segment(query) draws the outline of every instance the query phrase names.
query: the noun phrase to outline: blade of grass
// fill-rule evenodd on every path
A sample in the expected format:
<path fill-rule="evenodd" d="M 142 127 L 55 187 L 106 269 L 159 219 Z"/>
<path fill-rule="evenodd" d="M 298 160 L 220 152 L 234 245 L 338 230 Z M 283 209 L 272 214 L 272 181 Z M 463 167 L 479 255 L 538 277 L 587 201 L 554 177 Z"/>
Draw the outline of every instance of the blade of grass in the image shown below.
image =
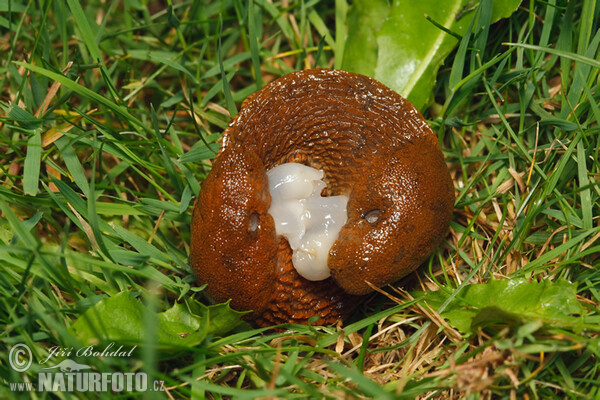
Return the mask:
<path fill-rule="evenodd" d="M 586 150 L 582 141 L 579 141 L 577 145 L 577 154 L 578 174 L 580 191 L 583 228 L 586 229 L 592 229 L 593 225 L 593 214 L 591 196 L 589 185 L 589 181 L 587 165 L 587 157 Z"/>
<path fill-rule="evenodd" d="M 258 4 L 270 14 L 276 21 L 281 30 L 281 31 L 288 40 L 293 41 L 294 37 L 293 31 L 289 22 L 286 18 L 284 18 L 280 10 L 274 5 L 270 2 L 266 0 L 256 0 L 256 4 Z"/>
<path fill-rule="evenodd" d="M 254 0 L 249 0 L 248 5 L 248 31 L 250 50 L 253 67 L 255 81 L 258 89 L 261 89 L 263 85 L 262 79 L 260 57 L 259 47 L 260 41 L 260 34 L 257 28 L 262 26 L 262 12 L 255 12 Z"/>
<path fill-rule="evenodd" d="M 160 130 L 157 117 L 156 112 L 153 106 L 151 106 L 150 111 L 150 115 L 154 134 L 156 138 L 156 142 L 160 150 L 162 157 L 163 165 L 166 170 L 169 180 L 171 184 L 175 189 L 178 194 L 182 193 L 183 187 L 180 176 L 176 172 L 163 143 L 163 137 Z"/>
<path fill-rule="evenodd" d="M 105 68 L 102 54 L 96 40 L 96 35 L 93 33 L 92 28 L 84 11 L 80 3 L 75 0 L 67 0 L 67 3 L 73 15 L 73 18 L 80 31 L 82 39 L 92 58 L 92 62 L 101 64 L 101 68 Z"/>
<path fill-rule="evenodd" d="M 449 85 L 451 88 L 455 88 L 461 80 L 463 74 L 466 54 L 475 22 L 478 18 L 479 12 L 480 8 L 478 8 L 475 15 L 471 21 L 467 30 L 463 36 L 458 49 L 455 56 L 450 75 L 449 80 Z"/>
<path fill-rule="evenodd" d="M 313 10 L 309 12 L 308 17 L 309 20 L 315 28 L 321 37 L 324 37 L 325 41 L 330 48 L 334 49 L 336 45 L 327 26 L 317 12 L 313 8 Z"/>
<path fill-rule="evenodd" d="M 38 187 L 41 164 L 41 156 L 42 152 L 41 139 L 41 133 L 38 131 L 33 134 L 29 139 L 27 143 L 27 153 L 24 165 L 23 180 L 23 190 L 26 195 L 36 196 L 38 192 Z"/>
<path fill-rule="evenodd" d="M 580 99 L 582 98 L 584 92 L 583 87 L 586 83 L 598 73 L 597 69 L 593 69 L 588 65 L 576 63 L 573 70 L 573 78 L 570 87 L 567 99 L 568 99 L 568 103 L 572 105 L 580 103 Z M 598 47 L 600 43 L 600 31 L 598 31 L 589 45 L 582 53 L 591 59 L 595 59 Z M 563 113 L 563 117 L 568 117 L 567 111 L 571 107 L 567 107 Z"/>
<path fill-rule="evenodd" d="M 81 190 L 84 195 L 89 198 L 90 194 L 89 184 L 85 175 L 84 169 L 67 137 L 64 136 L 56 141 L 55 144 L 60 153 L 67 168 L 74 182 Z"/>
<path fill-rule="evenodd" d="M 223 58 L 222 43 L 221 39 L 222 37 L 223 21 L 220 15 L 219 22 L 219 28 L 218 49 L 217 47 L 219 65 L 221 73 L 221 80 L 226 103 L 229 113 L 232 118 L 237 114 L 237 109 L 232 96 L 228 79 L 223 64 Z"/>
<path fill-rule="evenodd" d="M 348 368 L 336 363 L 330 363 L 329 366 L 333 371 L 350 380 L 360 387 L 365 393 L 378 399 L 392 399 L 394 398 L 393 394 L 383 389 L 383 387 L 361 373 L 361 372 L 354 368 Z"/>
<path fill-rule="evenodd" d="M 547 53 L 552 54 L 568 59 L 586 64 L 591 66 L 595 68 L 600 68 L 600 61 L 596 60 L 590 58 L 576 53 L 559 50 L 552 48 L 533 45 L 521 43 L 505 42 L 503 45 L 534 50 Z"/>
<path fill-rule="evenodd" d="M 486 49 L 492 17 L 493 0 L 481 0 L 478 7 L 477 22 L 474 41 L 474 48 L 478 50 L 472 53 L 471 64 L 471 69 L 477 68 L 481 63 L 484 58 L 484 54 Z"/>
<path fill-rule="evenodd" d="M 334 68 L 339 70 L 342 66 L 342 63 L 344 54 L 344 50 L 346 39 L 346 24 L 348 9 L 348 4 L 346 0 L 335 0 L 335 46 L 334 50 L 335 60 Z"/>
<path fill-rule="evenodd" d="M 588 46 L 589 40 L 591 36 L 594 23 L 594 17 L 596 16 L 595 9 L 596 1 L 592 0 L 584 0 L 583 6 L 581 14 L 579 33 L 577 48 L 577 52 L 581 54 L 587 53 Z"/>
<path fill-rule="evenodd" d="M 22 62 L 15 61 L 14 64 L 20 66 L 47 77 L 54 81 L 57 81 L 74 92 L 88 99 L 104 106 L 111 110 L 128 122 L 134 125 L 139 129 L 148 133 L 152 132 L 150 128 L 146 126 L 140 120 L 129 113 L 126 108 L 114 103 L 91 90 L 61 75 L 38 66 Z"/>
<path fill-rule="evenodd" d="M 521 269 L 517 272 L 516 276 L 522 276 L 529 273 L 534 273 L 538 268 L 542 267 L 553 259 L 558 257 L 570 249 L 574 249 L 577 244 L 581 243 L 585 239 L 593 234 L 599 232 L 600 228 L 589 230 L 576 236 L 572 239 L 548 252 L 528 263 Z"/>
<path fill-rule="evenodd" d="M 6 218 L 9 223 L 13 228 L 15 232 L 18 236 L 29 249 L 36 249 L 38 246 L 38 241 L 25 226 L 21 220 L 14 213 L 3 198 L 0 198 L 0 209 L 2 213 Z"/>

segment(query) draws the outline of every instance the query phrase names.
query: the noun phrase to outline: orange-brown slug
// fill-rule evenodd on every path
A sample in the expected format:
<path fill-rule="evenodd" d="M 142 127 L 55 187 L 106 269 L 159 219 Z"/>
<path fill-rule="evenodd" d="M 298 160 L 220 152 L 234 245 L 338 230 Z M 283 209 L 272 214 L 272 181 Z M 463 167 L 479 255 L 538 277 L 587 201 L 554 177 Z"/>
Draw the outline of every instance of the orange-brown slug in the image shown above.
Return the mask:
<path fill-rule="evenodd" d="M 360 296 L 369 293 L 372 285 L 382 286 L 395 281 L 416 269 L 439 244 L 447 232 L 453 209 L 453 185 L 435 136 L 419 112 L 407 101 L 377 81 L 361 75 L 341 71 L 315 69 L 293 73 L 276 80 L 245 100 L 241 110 L 224 133 L 222 147 L 205 181 L 194 208 L 191 231 L 191 263 L 199 282 L 207 284 L 207 294 L 217 301 L 231 300 L 233 309 L 254 311 L 249 318 L 261 326 L 285 322 L 305 323 L 313 315 L 321 317 L 319 323 L 328 324 L 344 318 L 354 309 Z M 302 190 L 292 188 L 292 192 L 305 191 L 318 201 L 324 196 L 340 198 L 335 208 L 345 207 L 344 217 L 323 255 L 312 255 L 312 246 L 318 246 L 329 232 L 315 234 L 313 244 L 299 243 L 289 247 L 296 240 L 278 233 L 280 227 L 296 224 L 298 215 L 318 214 L 314 209 L 302 208 L 311 201 L 302 196 L 289 203 L 296 219 L 291 222 L 274 221 L 270 185 L 273 168 L 290 162 L 304 164 L 322 172 L 323 185 L 315 178 L 284 178 L 280 181 L 301 180 L 308 186 Z M 304 250 L 308 255 L 304 262 L 310 269 L 312 260 L 322 257 L 326 270 L 317 270 L 318 280 L 309 280 L 298 274 L 295 252 Z M 309 222 L 297 235 L 308 235 L 315 223 Z"/>

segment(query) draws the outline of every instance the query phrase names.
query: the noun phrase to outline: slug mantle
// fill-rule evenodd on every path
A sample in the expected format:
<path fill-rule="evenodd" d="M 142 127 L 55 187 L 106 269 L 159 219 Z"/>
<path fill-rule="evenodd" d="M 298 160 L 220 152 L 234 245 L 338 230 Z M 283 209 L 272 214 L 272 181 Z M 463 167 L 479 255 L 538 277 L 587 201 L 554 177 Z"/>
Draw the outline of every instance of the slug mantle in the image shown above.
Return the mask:
<path fill-rule="evenodd" d="M 358 305 L 359 296 L 369 293 L 373 286 L 382 286 L 393 282 L 415 270 L 439 244 L 447 232 L 452 213 L 454 198 L 453 184 L 435 136 L 419 112 L 407 101 L 377 81 L 361 75 L 340 71 L 315 69 L 292 73 L 274 81 L 245 100 L 241 110 L 224 133 L 222 147 L 207 177 L 194 207 L 191 230 L 191 264 L 200 283 L 207 284 L 207 294 L 218 302 L 231 300 L 231 307 L 240 310 L 253 310 L 248 319 L 261 326 L 287 322 L 306 323 L 313 314 L 321 318 L 317 323 L 328 324 L 345 317 Z M 287 238 L 277 233 L 274 219 L 269 212 L 272 201 L 267 171 L 289 162 L 303 164 L 324 172 L 321 196 L 347 196 L 347 218 L 326 257 L 331 277 L 311 282 L 299 275 L 292 263 L 293 252 Z"/>

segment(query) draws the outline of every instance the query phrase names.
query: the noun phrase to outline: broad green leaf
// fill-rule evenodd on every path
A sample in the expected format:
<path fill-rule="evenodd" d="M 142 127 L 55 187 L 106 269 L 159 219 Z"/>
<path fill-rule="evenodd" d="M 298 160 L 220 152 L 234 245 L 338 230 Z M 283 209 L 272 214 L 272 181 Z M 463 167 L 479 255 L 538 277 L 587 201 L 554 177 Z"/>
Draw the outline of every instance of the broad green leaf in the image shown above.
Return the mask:
<path fill-rule="evenodd" d="M 474 10 L 479 3 L 467 0 L 450 0 L 446 1 L 426 0 L 415 1 L 403 0 L 395 0 L 390 6 L 386 0 L 358 0 L 353 3 L 348 15 L 348 31 L 342 65 L 342 69 L 370 76 L 378 80 L 410 100 L 417 108 L 421 110 L 429 104 L 438 70 L 444 60 L 457 44 L 459 39 L 428 21 L 427 17 L 455 34 L 464 35 L 475 15 Z M 511 15 L 520 4 L 520 0 L 496 0 L 493 5 L 491 22 Z"/>
<path fill-rule="evenodd" d="M 453 299 L 441 314 L 454 327 L 465 334 L 476 332 L 479 328 L 521 325 L 536 321 L 557 327 L 571 328 L 578 331 L 584 328 L 584 318 L 585 310 L 576 298 L 576 285 L 563 280 L 553 281 L 529 282 L 524 279 L 506 279 L 502 280 L 491 280 L 484 284 L 476 284 L 467 286 L 457 297 Z M 449 292 L 441 290 L 423 294 L 422 302 L 426 302 L 434 310 L 440 307 L 450 296 Z"/>
<path fill-rule="evenodd" d="M 378 51 L 377 36 L 378 31 L 389 14 L 390 11 L 387 0 L 377 0 L 367 1 L 359 0 L 354 2 L 349 11 L 347 19 L 348 31 L 343 55 L 342 68 L 348 71 L 360 73 L 369 76 L 374 77 Z"/>
<path fill-rule="evenodd" d="M 195 315 L 207 315 L 209 323 L 208 322 L 207 334 L 222 335 L 230 331 L 234 328 L 242 323 L 241 318 L 244 315 L 248 312 L 239 312 L 234 310 L 229 306 L 229 302 L 208 306 L 196 301 L 186 301 L 189 311 L 190 312 Z"/>
<path fill-rule="evenodd" d="M 195 346 L 200 344 L 208 334 L 223 335 L 240 324 L 242 313 L 233 310 L 226 304 L 207 306 L 193 300 L 187 300 L 182 303 L 177 303 L 167 310 L 156 314 L 157 325 L 155 334 L 158 340 L 158 348 L 164 351 L 171 351 L 165 355 L 172 355 L 172 350 L 186 346 Z M 146 306 L 129 291 L 125 291 L 101 300 L 87 310 L 72 324 L 71 329 L 79 340 L 85 344 L 90 344 L 110 342 L 124 342 L 143 343 L 146 332 L 144 317 L 153 311 Z"/>

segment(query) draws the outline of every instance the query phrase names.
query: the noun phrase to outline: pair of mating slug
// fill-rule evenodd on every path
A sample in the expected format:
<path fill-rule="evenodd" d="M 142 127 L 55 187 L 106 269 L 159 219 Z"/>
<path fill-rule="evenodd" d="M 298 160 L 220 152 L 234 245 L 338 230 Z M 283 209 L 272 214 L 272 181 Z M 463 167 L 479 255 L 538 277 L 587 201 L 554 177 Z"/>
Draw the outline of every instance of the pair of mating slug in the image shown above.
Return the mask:
<path fill-rule="evenodd" d="M 234 310 L 253 310 L 249 317 L 256 325 L 264 326 L 286 322 L 306 323 L 311 316 L 319 316 L 319 324 L 330 324 L 349 315 L 357 305 L 359 297 L 378 287 L 394 282 L 417 268 L 439 244 L 447 232 L 452 213 L 454 198 L 453 185 L 435 136 L 419 112 L 397 93 L 371 78 L 342 71 L 315 69 L 292 73 L 274 81 L 245 100 L 239 113 L 224 133 L 222 147 L 205 181 L 194 208 L 191 231 L 191 264 L 200 283 L 207 283 L 207 294 L 218 302 L 230 300 Z M 313 228 L 279 234 L 322 207 L 319 202 L 310 212 L 306 204 L 328 198 L 341 199 L 335 208 L 345 207 L 345 221 L 334 223 L 313 222 L 326 230 L 315 233 L 312 244 L 302 240 Z M 314 168 L 323 179 L 296 175 L 274 170 L 289 162 Z M 318 267 L 320 280 L 307 280 L 294 267 L 311 269 L 312 259 L 326 264 Z M 293 215 L 283 222 L 276 211 L 281 204 L 272 204 L 276 199 L 286 202 Z M 271 193 L 277 185 L 288 185 L 283 192 Z M 306 194 L 291 199 L 285 190 Z M 314 244 L 327 246 L 318 254 L 313 252 Z M 304 189 L 291 186 L 291 180 L 305 184 Z M 297 261 L 304 251 L 304 264 Z"/>

